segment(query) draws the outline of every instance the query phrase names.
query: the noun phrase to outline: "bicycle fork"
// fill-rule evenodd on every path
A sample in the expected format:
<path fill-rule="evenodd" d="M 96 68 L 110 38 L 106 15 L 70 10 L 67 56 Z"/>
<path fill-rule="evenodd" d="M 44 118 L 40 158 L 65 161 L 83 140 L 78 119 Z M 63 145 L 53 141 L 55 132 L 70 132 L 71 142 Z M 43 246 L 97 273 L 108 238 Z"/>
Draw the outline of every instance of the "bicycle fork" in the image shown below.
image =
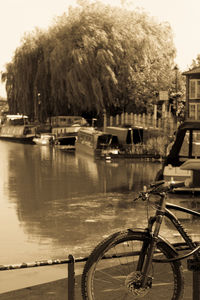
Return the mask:
<path fill-rule="evenodd" d="M 152 265 L 153 257 L 155 251 L 159 233 L 160 229 L 163 219 L 164 215 L 165 203 L 165 193 L 160 193 L 161 198 L 159 204 L 159 208 L 157 209 L 155 217 L 149 219 L 148 226 L 148 232 L 151 233 L 150 240 L 151 241 L 144 242 L 139 259 L 137 267 L 137 271 L 141 271 L 142 276 L 141 287 L 146 289 L 147 283 L 150 287 L 151 284 L 148 283 L 150 277 L 149 277 L 151 265 Z M 154 229 L 152 233 L 152 228 L 154 224 Z"/>

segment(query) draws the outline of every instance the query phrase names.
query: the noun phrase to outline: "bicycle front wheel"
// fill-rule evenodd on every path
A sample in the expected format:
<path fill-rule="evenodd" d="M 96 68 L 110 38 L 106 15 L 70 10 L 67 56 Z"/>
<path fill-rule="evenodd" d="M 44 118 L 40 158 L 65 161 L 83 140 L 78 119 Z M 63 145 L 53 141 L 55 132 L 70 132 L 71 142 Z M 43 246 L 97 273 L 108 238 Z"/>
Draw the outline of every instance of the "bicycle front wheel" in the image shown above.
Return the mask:
<path fill-rule="evenodd" d="M 112 235 L 99 244 L 93 251 L 89 257 L 85 265 L 82 276 L 82 295 L 84 300 L 128 300 L 141 298 L 153 300 L 157 299 L 172 300 L 178 300 L 182 299 L 183 293 L 183 277 L 180 262 L 165 263 L 165 264 L 153 262 L 151 267 L 151 271 L 149 275 L 145 289 L 140 286 L 140 280 L 142 273 L 137 269 L 139 257 L 144 243 L 148 246 L 150 239 L 148 234 L 144 231 L 136 231 L 128 230 L 125 232 L 119 232 Z M 159 239 L 154 256 L 154 258 L 159 259 L 173 258 L 176 254 L 174 250 L 166 243 Z"/>

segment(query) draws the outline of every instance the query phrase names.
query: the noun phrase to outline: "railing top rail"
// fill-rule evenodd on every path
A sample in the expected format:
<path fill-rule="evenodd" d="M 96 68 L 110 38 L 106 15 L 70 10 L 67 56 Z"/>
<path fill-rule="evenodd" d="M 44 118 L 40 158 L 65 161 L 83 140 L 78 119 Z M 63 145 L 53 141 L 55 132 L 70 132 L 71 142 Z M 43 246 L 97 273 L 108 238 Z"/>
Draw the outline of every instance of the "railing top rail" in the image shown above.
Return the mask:
<path fill-rule="evenodd" d="M 68 259 L 50 259 L 41 261 L 37 261 L 24 263 L 14 264 L 0 265 L 0 271 L 13 270 L 25 268 L 40 267 L 45 266 L 49 266 L 61 264 L 67 264 L 71 263 L 71 259 L 72 255 L 70 255 L 69 254 Z M 110 259 L 119 258 L 125 256 L 131 256 L 138 255 L 138 253 L 136 250 L 135 252 L 125 253 L 127 254 L 121 253 L 120 253 L 117 255 L 113 254 L 112 256 L 105 256 L 104 259 Z M 188 250 L 186 243 L 173 243 L 172 245 L 179 251 Z M 73 260 L 76 263 L 86 262 L 88 258 L 89 257 L 80 257 Z"/>

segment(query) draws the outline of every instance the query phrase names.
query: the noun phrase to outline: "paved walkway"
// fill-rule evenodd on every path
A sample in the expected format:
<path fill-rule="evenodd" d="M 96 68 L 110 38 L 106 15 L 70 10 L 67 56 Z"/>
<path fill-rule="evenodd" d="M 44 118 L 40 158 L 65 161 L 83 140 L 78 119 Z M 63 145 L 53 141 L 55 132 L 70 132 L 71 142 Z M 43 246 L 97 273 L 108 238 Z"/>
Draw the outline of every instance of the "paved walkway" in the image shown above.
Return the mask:
<path fill-rule="evenodd" d="M 54 281 L 47 282 L 42 284 L 31 285 L 21 288 L 4 292 L 0 294 L 0 300 L 58 300 L 72 300 L 68 298 L 68 281 L 66 277 L 65 279 L 61 279 Z M 192 300 L 192 272 L 188 272 L 185 264 L 184 263 L 185 286 L 184 300 Z M 82 269 L 79 265 L 78 269 L 75 270 L 77 275 L 75 285 L 76 283 L 75 292 L 75 300 L 82 300 L 81 293 L 80 281 Z M 52 272 L 53 265 L 52 267 L 47 267 L 49 268 L 48 272 Z M 40 268 L 37 268 L 37 273 L 41 274 Z M 66 270 L 66 276 L 67 274 L 67 269 L 66 264 L 63 270 Z M 19 270 L 14 271 L 4 271 L 7 272 L 18 272 Z M 29 270 L 23 270 L 25 274 Z M 15 277 L 18 273 L 14 273 Z M 101 300 L 106 300 L 105 298 Z M 19 285 L 20 288 L 20 284 Z"/>

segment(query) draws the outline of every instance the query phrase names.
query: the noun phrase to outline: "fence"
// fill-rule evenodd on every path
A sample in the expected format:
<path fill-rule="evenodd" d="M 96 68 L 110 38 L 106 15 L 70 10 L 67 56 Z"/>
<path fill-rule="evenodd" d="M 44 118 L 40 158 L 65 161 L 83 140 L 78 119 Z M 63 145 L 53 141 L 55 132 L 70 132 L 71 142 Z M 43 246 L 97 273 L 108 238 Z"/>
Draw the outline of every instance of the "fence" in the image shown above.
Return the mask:
<path fill-rule="evenodd" d="M 104 115 L 104 127 L 109 126 L 121 126 L 128 125 L 134 127 L 140 127 L 148 129 L 148 128 L 159 129 L 167 133 L 167 134 L 171 134 L 177 129 L 177 125 L 176 122 L 170 112 L 165 112 L 165 113 L 161 118 L 157 118 L 156 119 L 154 115 L 146 114 L 141 114 L 127 113 L 117 114 L 115 117 L 111 116 Z"/>
<path fill-rule="evenodd" d="M 89 257 L 80 258 L 76 259 L 72 256 L 74 255 L 70 255 L 69 254 L 68 259 L 59 259 L 42 261 L 38 261 L 30 263 L 24 263 L 12 265 L 1 265 L 0 267 L 0 271 L 20 269 L 23 268 L 28 268 L 44 266 L 48 266 L 58 264 L 68 264 L 68 293 L 65 294 L 68 296 L 68 300 L 76 300 L 75 297 L 75 263 L 86 262 L 88 258 Z M 193 272 L 193 285 L 192 289 L 193 293 L 193 300 L 200 300 L 200 262 L 194 259 L 189 259 L 187 260 L 188 270 Z M 176 243 L 172 244 L 177 251 L 182 251 L 189 250 L 188 246 L 183 242 L 184 243 Z M 114 259 L 119 258 L 116 254 L 114 256 L 104 257 L 102 258 L 105 259 Z M 137 255 L 137 252 L 129 252 L 131 253 L 126 253 L 125 256 L 132 256 Z M 119 257 L 123 256 L 122 252 Z"/>

